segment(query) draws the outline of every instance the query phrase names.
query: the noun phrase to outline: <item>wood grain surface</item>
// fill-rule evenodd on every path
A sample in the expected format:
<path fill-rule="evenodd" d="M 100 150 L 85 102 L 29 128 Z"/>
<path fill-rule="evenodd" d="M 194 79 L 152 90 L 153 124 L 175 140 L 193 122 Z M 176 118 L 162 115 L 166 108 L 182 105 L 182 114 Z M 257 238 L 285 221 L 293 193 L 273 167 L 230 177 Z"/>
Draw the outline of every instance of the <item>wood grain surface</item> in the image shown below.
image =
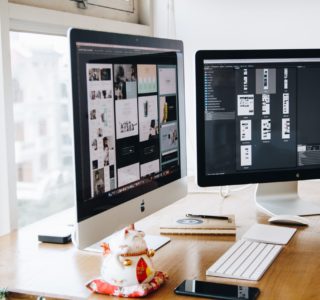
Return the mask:
<path fill-rule="evenodd" d="M 308 217 L 312 225 L 308 227 L 299 227 L 297 232 L 259 282 L 243 281 L 204 276 L 207 269 L 254 223 L 267 223 L 268 216 L 258 210 L 255 206 L 253 198 L 254 192 L 254 185 L 244 190 L 234 192 L 222 202 L 217 193 L 198 193 L 190 194 L 185 198 L 147 218 L 137 223 L 136 227 L 143 230 L 147 233 L 159 234 L 159 225 L 163 216 L 176 213 L 191 213 L 201 211 L 209 213 L 215 213 L 236 214 L 237 236 L 195 236 L 171 235 L 171 242 L 157 251 L 153 259 L 156 269 L 167 272 L 170 279 L 156 292 L 148 296 L 148 299 L 193 299 L 189 297 L 175 295 L 173 291 L 184 279 L 196 279 L 258 287 L 261 291 L 260 299 L 320 299 L 320 286 L 319 282 L 320 262 L 320 216 Z M 99 276 L 102 259 L 100 254 L 77 250 L 72 244 L 64 245 L 44 244 L 37 242 L 37 232 L 47 224 L 48 219 L 7 235 L 0 237 L 0 288 L 8 288 L 9 294 L 9 299 L 32 299 L 32 295 L 37 296 L 42 296 L 52 299 L 118 299 L 114 297 L 109 297 L 93 294 L 85 287 L 86 282 L 95 277 Z M 300 189 L 303 196 L 308 196 L 313 201 L 319 201 L 320 189 L 320 181 L 302 182 Z M 51 218 L 50 222 L 66 220 L 63 214 L 56 218 Z"/>

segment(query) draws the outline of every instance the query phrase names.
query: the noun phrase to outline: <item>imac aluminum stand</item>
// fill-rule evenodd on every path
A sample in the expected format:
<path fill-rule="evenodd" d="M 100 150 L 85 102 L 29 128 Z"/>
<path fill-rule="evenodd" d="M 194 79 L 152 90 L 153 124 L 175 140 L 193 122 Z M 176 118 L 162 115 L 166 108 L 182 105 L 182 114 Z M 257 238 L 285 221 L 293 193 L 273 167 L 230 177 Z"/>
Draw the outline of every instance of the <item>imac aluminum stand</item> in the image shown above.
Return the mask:
<path fill-rule="evenodd" d="M 255 196 L 256 205 L 261 208 L 270 215 L 297 215 L 301 216 L 314 215 L 320 215 L 320 204 L 310 202 L 300 198 L 298 194 L 298 181 L 291 181 L 289 182 L 263 183 L 257 185 Z"/>

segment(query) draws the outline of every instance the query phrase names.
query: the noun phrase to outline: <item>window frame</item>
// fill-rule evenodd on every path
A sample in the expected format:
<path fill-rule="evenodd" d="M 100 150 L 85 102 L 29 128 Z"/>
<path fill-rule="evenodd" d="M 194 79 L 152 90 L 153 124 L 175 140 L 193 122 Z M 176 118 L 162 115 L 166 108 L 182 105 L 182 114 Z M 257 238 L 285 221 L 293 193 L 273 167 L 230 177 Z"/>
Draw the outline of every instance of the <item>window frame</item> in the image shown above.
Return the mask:
<path fill-rule="evenodd" d="M 12 87 L 11 59 L 10 50 L 10 31 L 28 32 L 66 36 L 69 28 L 71 27 L 130 34 L 145 35 L 149 36 L 153 35 L 153 27 L 150 21 L 152 18 L 151 11 L 152 5 L 146 0 L 140 1 L 144 3 L 142 19 L 148 19 L 147 25 L 136 24 L 116 21 L 108 19 L 82 15 L 58 11 L 30 6 L 11 3 L 7 0 L 0 0 L 0 139 L 4 144 L 0 149 L 0 189 L 1 193 L 0 206 L 0 236 L 8 233 L 17 228 L 17 205 L 16 176 L 14 125 Z"/>
<path fill-rule="evenodd" d="M 107 19 L 110 19 L 135 23 L 138 21 L 139 13 L 139 0 L 82 0 L 86 3 L 78 3 L 74 1 L 66 0 L 45 1 L 41 0 L 9 0 L 9 2 L 17 4 L 30 6 L 44 8 L 51 10 L 68 12 L 76 14 L 99 17 Z"/>

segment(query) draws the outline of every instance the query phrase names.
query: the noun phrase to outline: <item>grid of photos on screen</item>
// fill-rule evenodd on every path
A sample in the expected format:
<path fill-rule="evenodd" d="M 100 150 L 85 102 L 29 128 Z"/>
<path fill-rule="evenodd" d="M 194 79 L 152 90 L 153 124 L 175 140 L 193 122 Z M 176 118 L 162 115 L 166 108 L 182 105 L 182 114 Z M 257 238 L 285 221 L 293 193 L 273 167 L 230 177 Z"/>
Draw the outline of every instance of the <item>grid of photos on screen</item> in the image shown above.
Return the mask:
<path fill-rule="evenodd" d="M 114 114 L 113 75 L 112 64 L 86 64 L 87 82 L 87 90 L 88 94 L 87 99 L 88 104 L 89 134 L 90 163 L 91 185 L 91 193 L 92 197 L 98 195 L 116 188 L 116 174 L 115 139 Z"/>
<path fill-rule="evenodd" d="M 87 71 L 89 124 L 91 174 L 91 195 L 95 196 L 140 180 L 142 178 L 151 177 L 173 166 L 178 164 L 178 138 L 177 105 L 176 66 L 149 64 L 87 64 Z"/>
<path fill-rule="evenodd" d="M 179 159 L 179 154 L 178 150 L 179 148 L 178 139 L 177 100 L 176 65 L 164 65 L 158 67 L 159 92 L 160 128 L 161 162 L 161 169 L 164 170 L 168 169 L 172 166 L 177 166 Z"/>

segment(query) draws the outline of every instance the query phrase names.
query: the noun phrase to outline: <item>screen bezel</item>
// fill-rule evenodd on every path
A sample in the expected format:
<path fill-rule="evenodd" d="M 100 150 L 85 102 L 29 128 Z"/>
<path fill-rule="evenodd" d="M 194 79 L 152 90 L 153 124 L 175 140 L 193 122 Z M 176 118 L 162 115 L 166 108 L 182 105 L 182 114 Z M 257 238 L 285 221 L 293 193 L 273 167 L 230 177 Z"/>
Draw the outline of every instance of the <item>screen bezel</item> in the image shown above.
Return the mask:
<path fill-rule="evenodd" d="M 165 49 L 167 51 L 171 50 L 183 54 L 183 41 L 131 35 L 78 29 L 70 29 L 69 33 L 70 53 L 71 65 L 72 93 L 73 103 L 79 99 L 79 83 L 76 74 L 78 73 L 77 54 L 77 43 L 85 43 L 124 46 L 135 47 L 145 47 Z M 84 201 L 83 196 L 83 183 L 85 179 L 81 170 L 82 163 L 83 158 L 79 151 L 75 151 L 75 166 L 77 217 L 78 221 L 82 221 L 101 213 L 118 205 L 111 206 L 100 201 L 104 197 L 99 197 L 100 199 L 93 199 L 89 201 Z M 77 126 L 77 120 L 79 120 L 81 113 L 79 106 L 73 105 L 74 140 L 74 149 L 81 149 L 87 145 L 87 144 L 82 141 L 81 126 Z M 185 176 L 182 164 L 184 164 L 183 159 L 180 159 L 180 175 L 175 181 Z M 141 192 L 138 193 L 132 192 L 129 199 L 120 203 L 125 203 L 141 195 Z M 184 91 L 179 90 L 180 86 L 177 83 L 177 88 L 178 98 L 183 97 Z M 184 78 L 183 64 L 182 68 L 176 72 Z M 184 141 L 180 140 L 180 154 L 182 148 L 185 148 Z M 181 134 L 181 120 L 178 121 L 179 131 Z M 164 183 L 160 186 L 163 186 L 173 181 L 167 182 L 164 179 Z M 179 63 L 177 57 L 177 68 Z"/>
<path fill-rule="evenodd" d="M 208 59 L 211 60 L 232 60 L 245 59 L 290 59 L 320 58 L 320 49 L 277 49 L 273 50 L 199 50 L 196 54 L 195 62 L 196 64 L 196 103 L 197 147 L 197 176 L 199 186 L 214 186 L 240 184 L 255 183 L 273 182 L 290 181 L 320 178 L 320 168 L 304 169 L 297 167 L 291 170 L 263 170 L 253 171 L 249 173 L 210 175 L 206 175 L 205 160 L 205 133 L 204 104 L 204 74 L 203 70 L 204 66 L 204 60 Z"/>

